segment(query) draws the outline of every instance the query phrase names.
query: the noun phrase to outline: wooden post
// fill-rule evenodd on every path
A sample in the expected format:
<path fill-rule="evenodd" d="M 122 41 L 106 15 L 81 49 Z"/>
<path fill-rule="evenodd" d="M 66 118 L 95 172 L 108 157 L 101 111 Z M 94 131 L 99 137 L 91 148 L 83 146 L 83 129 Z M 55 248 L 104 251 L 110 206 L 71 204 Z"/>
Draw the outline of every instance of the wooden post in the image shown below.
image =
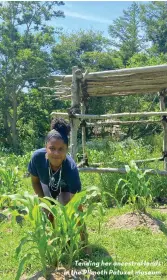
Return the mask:
<path fill-rule="evenodd" d="M 76 160 L 77 148 L 77 134 L 80 121 L 74 117 L 72 115 L 80 111 L 80 82 L 82 78 L 82 74 L 80 70 L 79 70 L 77 66 L 74 66 L 72 69 L 72 74 L 73 74 L 72 78 L 71 95 L 71 107 L 69 111 L 70 119 L 71 130 L 70 137 L 70 153 L 74 160 Z"/>
<path fill-rule="evenodd" d="M 87 99 L 88 98 L 87 93 L 87 87 L 85 83 L 87 77 L 89 73 L 89 70 L 86 70 L 85 74 L 84 72 L 83 78 L 81 84 L 81 94 L 82 92 L 81 99 L 81 114 L 85 114 L 86 113 L 86 109 Z M 83 162 L 84 164 L 88 164 L 88 160 L 86 150 L 86 121 L 84 121 L 84 125 L 82 127 L 82 142 L 83 158 Z"/>
<path fill-rule="evenodd" d="M 163 143 L 163 147 L 164 163 L 164 170 L 167 170 L 167 120 L 166 116 L 163 116 L 162 123 L 164 130 Z M 163 91 L 159 93 L 160 99 L 160 109 L 161 111 L 165 111 L 165 98 L 166 92 L 164 89 Z"/>
<path fill-rule="evenodd" d="M 83 160 L 87 159 L 86 158 L 86 127 L 84 126 L 82 126 L 82 142 L 83 156 Z M 85 114 L 85 106 L 84 101 L 82 101 L 81 106 L 81 114 Z"/>

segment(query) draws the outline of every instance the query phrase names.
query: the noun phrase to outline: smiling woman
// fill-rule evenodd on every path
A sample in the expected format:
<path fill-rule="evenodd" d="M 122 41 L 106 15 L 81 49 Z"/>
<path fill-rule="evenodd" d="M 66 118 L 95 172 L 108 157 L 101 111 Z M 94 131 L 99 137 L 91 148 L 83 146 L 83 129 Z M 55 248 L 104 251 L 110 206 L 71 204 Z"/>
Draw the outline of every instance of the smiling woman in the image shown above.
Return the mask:
<path fill-rule="evenodd" d="M 31 175 L 31 179 L 33 188 L 36 194 L 40 197 L 48 196 L 53 198 L 58 199 L 61 204 L 66 205 L 72 198 L 74 194 L 81 191 L 81 184 L 78 170 L 76 164 L 72 158 L 67 154 L 68 150 L 68 135 L 70 131 L 70 125 L 63 119 L 53 119 L 51 123 L 51 131 L 47 135 L 45 141 L 45 148 L 37 149 L 32 156 L 30 163 L 29 161 L 28 169 Z M 80 232 L 81 239 L 85 248 L 85 253 L 89 252 L 89 248 L 86 247 L 88 243 L 88 236 L 86 230 L 86 225 L 83 223 L 83 227 Z M 48 216 L 49 220 L 53 223 L 54 219 L 52 214 L 46 210 L 44 210 Z M 82 212 L 83 210 L 82 205 L 77 209 Z M 80 226 L 80 222 L 78 222 L 78 226 Z"/>
<path fill-rule="evenodd" d="M 48 196 L 58 200 L 64 205 L 70 201 L 74 194 L 81 191 L 81 184 L 77 167 L 73 159 L 67 154 L 68 150 L 68 135 L 70 131 L 70 127 L 68 123 L 62 119 L 53 119 L 51 125 L 51 131 L 47 135 L 45 141 L 45 148 L 38 149 L 34 153 L 29 164 L 28 169 L 31 175 L 32 185 L 36 194 L 40 197 Z"/>

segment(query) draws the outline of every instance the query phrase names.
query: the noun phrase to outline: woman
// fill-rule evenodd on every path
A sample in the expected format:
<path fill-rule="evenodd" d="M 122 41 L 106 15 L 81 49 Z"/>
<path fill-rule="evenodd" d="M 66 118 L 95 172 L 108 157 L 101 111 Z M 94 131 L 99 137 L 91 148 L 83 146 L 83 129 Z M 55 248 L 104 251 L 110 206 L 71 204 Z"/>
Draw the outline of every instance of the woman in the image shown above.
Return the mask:
<path fill-rule="evenodd" d="M 49 196 L 60 201 L 65 206 L 72 198 L 74 194 L 81 191 L 81 184 L 77 167 L 73 159 L 67 154 L 68 150 L 68 135 L 70 131 L 70 127 L 68 123 L 62 119 L 53 119 L 51 123 L 51 131 L 47 135 L 45 141 L 46 147 L 36 150 L 33 155 L 29 164 L 28 169 L 31 175 L 32 185 L 36 194 L 40 197 Z M 87 235 L 85 229 L 84 232 L 81 232 L 81 238 L 84 243 L 87 244 Z M 47 217 L 52 221 L 54 220 L 51 214 Z M 82 211 L 82 205 L 78 209 Z"/>

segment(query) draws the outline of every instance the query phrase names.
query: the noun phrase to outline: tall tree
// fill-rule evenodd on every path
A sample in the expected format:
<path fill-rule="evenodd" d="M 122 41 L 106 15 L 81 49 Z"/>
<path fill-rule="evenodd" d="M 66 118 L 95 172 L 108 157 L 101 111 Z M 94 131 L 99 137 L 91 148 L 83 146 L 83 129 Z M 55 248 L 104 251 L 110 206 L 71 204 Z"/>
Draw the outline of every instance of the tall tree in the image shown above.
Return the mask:
<path fill-rule="evenodd" d="M 47 22 L 57 17 L 64 16 L 63 12 L 56 10 L 58 5 L 59 6 L 64 3 L 55 1 L 51 2 L 26 2 L 18 1 L 10 2 L 0 2 L 0 96 L 1 102 L 0 107 L 1 109 L 4 129 L 7 139 L 8 144 L 16 151 L 18 150 L 18 131 L 17 127 L 18 115 L 18 102 L 20 94 L 24 91 L 43 82 L 44 78 L 52 71 L 52 65 L 48 49 L 55 43 L 55 32 L 53 27 L 47 25 Z"/>
<path fill-rule="evenodd" d="M 59 109 L 63 109 L 65 110 L 70 107 L 70 101 L 55 100 L 55 97 L 52 97 L 49 90 L 45 91 L 34 88 L 30 90 L 26 94 L 22 93 L 18 99 L 18 119 L 17 126 L 18 124 L 19 139 L 21 139 L 20 148 L 20 152 L 25 152 L 34 150 L 36 148 L 40 148 L 44 143 L 46 131 L 49 131 L 50 127 L 50 115 L 54 110 Z"/>
<path fill-rule="evenodd" d="M 133 2 L 131 6 L 128 9 L 123 11 L 123 16 L 120 17 L 113 21 L 113 24 L 109 26 L 108 32 L 111 37 L 111 45 L 119 50 L 125 66 L 126 66 L 128 59 L 133 56 L 133 54 L 137 53 L 141 50 L 142 46 L 142 36 L 140 30 L 139 9 L 139 5 L 135 2 Z"/>
<path fill-rule="evenodd" d="M 106 53 L 109 41 L 103 36 L 101 32 L 89 30 L 87 31 L 80 30 L 79 32 L 73 32 L 69 34 L 65 34 L 61 35 L 59 39 L 59 43 L 53 48 L 52 52 L 55 68 L 55 70 L 59 70 L 62 74 L 71 74 L 72 68 L 75 65 L 81 67 L 79 68 L 84 68 L 88 66 L 90 68 L 92 67 L 91 58 L 94 59 L 103 54 L 105 55 Z M 89 60 L 88 58 L 89 55 Z"/>
<path fill-rule="evenodd" d="M 77 66 L 84 71 L 87 69 L 90 71 L 102 71 L 115 69 L 123 67 L 122 61 L 119 56 L 117 51 L 111 51 L 109 48 L 109 41 L 101 32 L 89 30 L 87 31 L 80 30 L 80 31 L 76 33 L 64 34 L 60 37 L 59 43 L 53 48 L 52 53 L 53 58 L 55 67 L 55 70 L 59 71 L 63 74 L 72 74 L 72 67 L 76 65 Z M 99 97 L 94 97 L 89 99 L 89 109 L 88 113 L 104 113 L 111 108 L 111 98 Z"/>
<path fill-rule="evenodd" d="M 141 5 L 141 19 L 143 23 L 143 28 L 146 32 L 147 40 L 152 43 L 152 49 L 153 49 L 155 53 L 159 54 L 160 53 L 166 53 L 167 51 L 167 2 L 165 1 L 151 1 L 153 2 L 147 4 Z"/>

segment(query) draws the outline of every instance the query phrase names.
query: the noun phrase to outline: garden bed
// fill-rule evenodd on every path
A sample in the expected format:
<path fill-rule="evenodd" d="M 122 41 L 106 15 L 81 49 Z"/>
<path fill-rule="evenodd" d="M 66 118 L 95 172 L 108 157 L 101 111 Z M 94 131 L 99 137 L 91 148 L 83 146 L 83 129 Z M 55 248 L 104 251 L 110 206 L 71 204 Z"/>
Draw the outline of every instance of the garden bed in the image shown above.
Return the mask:
<path fill-rule="evenodd" d="M 165 228 L 165 224 L 161 221 L 160 220 L 153 217 L 149 214 L 147 212 L 147 214 L 135 212 L 130 212 L 117 217 L 112 217 L 106 224 L 107 227 L 110 227 L 118 229 L 131 229 L 135 228 L 146 227 L 150 229 L 153 233 L 161 233 L 161 229 L 164 225 Z M 167 208 L 162 208 L 159 210 L 163 212 L 161 213 L 167 213 Z"/>

